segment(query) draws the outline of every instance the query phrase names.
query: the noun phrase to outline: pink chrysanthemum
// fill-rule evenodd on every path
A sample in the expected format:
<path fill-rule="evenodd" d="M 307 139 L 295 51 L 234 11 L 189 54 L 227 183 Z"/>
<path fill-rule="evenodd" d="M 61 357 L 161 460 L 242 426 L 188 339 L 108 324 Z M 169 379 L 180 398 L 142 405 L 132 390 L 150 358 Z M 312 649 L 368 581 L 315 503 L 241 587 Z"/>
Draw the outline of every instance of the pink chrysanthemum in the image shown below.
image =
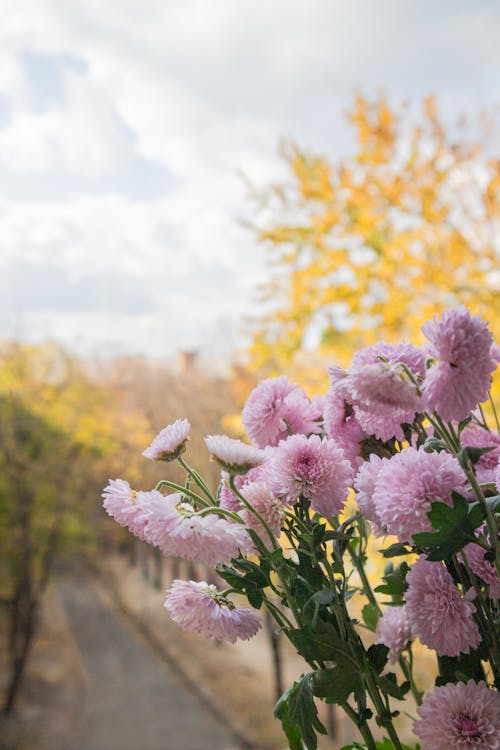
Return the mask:
<path fill-rule="evenodd" d="M 206 446 L 212 457 L 222 468 L 225 471 L 230 474 L 244 474 L 263 463 L 266 459 L 264 453 L 253 446 L 246 444 L 239 440 L 230 438 L 224 435 L 211 435 L 204 438 Z"/>
<path fill-rule="evenodd" d="M 354 487 L 356 491 L 356 500 L 359 508 L 363 514 L 373 525 L 373 531 L 378 537 L 387 533 L 384 528 L 377 511 L 374 502 L 373 497 L 378 476 L 382 468 L 388 460 L 371 453 L 369 460 L 363 463 L 354 481 Z"/>
<path fill-rule="evenodd" d="M 164 428 L 154 439 L 148 448 L 141 454 L 152 460 L 174 461 L 184 452 L 188 438 L 190 427 L 190 423 L 185 419 L 178 419 L 173 423 Z"/>
<path fill-rule="evenodd" d="M 281 442 L 273 455 L 269 471 L 274 491 L 288 503 L 293 503 L 301 495 L 310 500 L 312 509 L 325 516 L 332 516 L 338 514 L 346 499 L 352 475 L 352 469 L 338 445 L 331 439 L 322 439 L 316 435 L 308 437 L 301 435 L 295 435 Z"/>
<path fill-rule="evenodd" d="M 242 414 L 243 425 L 252 442 L 260 448 L 268 446 L 276 446 L 291 433 L 309 434 L 320 432 L 319 420 L 321 416 L 319 403 L 310 401 L 304 391 L 296 385 L 289 382 L 286 376 L 262 380 L 251 393 L 244 407 Z"/>
<path fill-rule="evenodd" d="M 358 350 L 353 356 L 352 363 L 352 367 L 357 368 L 365 365 L 372 364 L 382 359 L 391 365 L 395 365 L 399 363 L 404 363 L 415 376 L 423 377 L 425 372 L 425 364 L 426 354 L 423 349 L 406 342 L 402 342 L 395 344 L 391 344 L 381 341 Z"/>
<path fill-rule="evenodd" d="M 243 553 L 251 550 L 251 541 L 243 525 L 229 521 L 215 514 L 197 515 L 191 504 L 184 501 L 180 494 L 172 494 L 162 498 L 162 502 L 156 505 L 149 515 L 144 535 L 147 542 L 157 547 L 166 555 L 197 561 L 211 566 L 223 562 L 227 562 Z"/>
<path fill-rule="evenodd" d="M 364 432 L 385 441 L 395 437 L 401 441 L 404 437 L 401 424 L 412 422 L 417 411 L 422 410 L 423 405 L 416 386 L 406 371 L 405 367 L 412 373 L 414 379 L 422 379 L 425 365 L 425 356 L 423 350 L 406 343 L 393 345 L 380 342 L 360 350 L 354 356 L 349 371 L 344 372 L 337 368 L 330 368 L 330 377 L 334 388 L 340 388 L 347 402 L 353 406 L 356 419 Z"/>
<path fill-rule="evenodd" d="M 128 482 L 121 479 L 109 480 L 109 484 L 104 489 L 102 493 L 103 501 L 103 506 L 107 513 L 122 526 L 126 528 L 133 534 L 143 541 L 145 540 L 145 529 L 149 516 L 149 509 L 152 502 L 163 497 L 158 491 L 146 492 L 132 490 Z"/>
<path fill-rule="evenodd" d="M 231 511 L 238 512 L 241 508 L 241 501 L 238 496 L 234 493 L 229 485 L 229 473 L 222 471 L 219 492 L 219 502 L 221 507 Z M 236 475 L 234 478 L 235 486 L 239 491 L 247 481 L 247 475 Z"/>
<path fill-rule="evenodd" d="M 357 470 L 363 462 L 362 454 L 363 448 L 363 442 L 367 437 L 356 419 L 352 405 L 345 400 L 343 387 L 331 386 L 325 398 L 324 409 L 324 426 L 327 436 L 335 440 L 344 452 L 346 458 L 350 461 L 353 471 Z"/>
<path fill-rule="evenodd" d="M 238 639 L 247 640 L 253 637 L 261 627 L 261 622 L 258 616 L 250 607 L 236 606 L 213 586 L 203 582 L 174 580 L 167 594 L 165 606 L 174 621 L 183 629 L 189 632 L 196 633 L 208 638 L 213 638 L 233 643 Z"/>
<path fill-rule="evenodd" d="M 481 639 L 478 627 L 473 618 L 475 606 L 461 596 L 445 566 L 438 562 L 432 562 L 420 557 L 410 569 L 407 575 L 408 588 L 405 595 L 407 614 L 413 635 L 419 638 L 423 644 L 434 650 L 440 655 L 454 657 L 462 653 L 468 653 L 479 646 Z"/>
<path fill-rule="evenodd" d="M 427 515 L 433 502 L 440 501 L 452 506 L 451 492 L 462 488 L 465 482 L 465 476 L 456 458 L 444 452 L 438 453 L 430 453 L 410 447 L 384 463 L 377 477 L 373 499 L 375 509 L 383 527 L 387 529 L 388 533 L 396 535 L 402 541 L 411 541 L 412 534 L 433 530 Z"/>
<path fill-rule="evenodd" d="M 451 683 L 436 688 L 424 698 L 423 705 L 416 709 L 420 717 L 414 724 L 414 731 L 423 743 L 422 750 L 498 750 L 500 746 L 500 694 L 488 688 L 484 681 L 477 683 L 470 679 L 467 683 L 460 682 L 455 684 Z"/>
<path fill-rule="evenodd" d="M 407 646 L 412 637 L 411 629 L 409 623 L 405 606 L 389 606 L 384 612 L 377 625 L 377 643 L 383 644 L 389 648 L 389 653 L 388 657 L 391 664 L 396 663 L 401 653 Z"/>
<path fill-rule="evenodd" d="M 485 559 L 485 555 L 486 551 L 480 546 L 474 543 L 470 543 L 464 547 L 463 552 L 473 572 L 483 581 L 488 585 L 488 594 L 491 599 L 496 599 L 500 598 L 500 578 L 493 563 Z"/>
<path fill-rule="evenodd" d="M 497 365 L 492 353 L 493 338 L 486 322 L 477 316 L 472 316 L 468 310 L 462 307 L 445 311 L 440 320 L 436 318 L 425 323 L 422 330 L 430 343 L 430 353 L 436 360 L 435 364 L 427 371 L 423 386 L 427 409 L 432 412 L 436 410 L 445 421 L 462 420 L 480 403 L 487 399 L 491 381 L 491 376 Z"/>
<path fill-rule="evenodd" d="M 478 425 L 470 424 L 463 431 L 461 435 L 461 444 L 464 446 L 469 446 L 481 448 L 493 448 L 487 453 L 483 454 L 475 465 L 474 469 L 477 477 L 480 482 L 495 482 L 495 469 L 500 460 L 500 433 L 487 430 Z"/>
<path fill-rule="evenodd" d="M 281 523 L 283 516 L 283 505 L 282 501 L 278 499 L 267 485 L 263 482 L 252 482 L 244 487 L 242 493 L 245 498 L 256 511 L 260 514 L 275 536 L 280 535 Z M 243 508 L 240 513 L 247 526 L 251 528 L 259 534 L 266 544 L 269 540 L 266 537 L 265 529 L 259 519 L 247 508 Z"/>

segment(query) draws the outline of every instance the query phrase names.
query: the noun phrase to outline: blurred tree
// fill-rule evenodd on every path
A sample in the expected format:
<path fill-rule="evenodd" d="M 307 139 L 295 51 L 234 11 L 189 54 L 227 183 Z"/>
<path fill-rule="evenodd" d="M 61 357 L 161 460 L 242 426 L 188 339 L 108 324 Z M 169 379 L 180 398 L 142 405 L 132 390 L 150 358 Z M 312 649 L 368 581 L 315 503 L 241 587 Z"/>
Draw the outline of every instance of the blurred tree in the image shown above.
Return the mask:
<path fill-rule="evenodd" d="M 291 174 L 288 184 L 274 187 L 262 196 L 265 212 L 258 228 L 258 236 L 269 248 L 270 275 L 261 292 L 267 310 L 253 336 L 250 352 L 251 369 L 270 374 L 310 370 L 313 358 L 303 350 L 316 351 L 344 364 L 355 349 L 379 339 L 411 338 L 417 344 L 421 322 L 451 305 L 462 303 L 490 320 L 494 331 L 500 334 L 500 278 L 499 255 L 500 203 L 500 159 L 489 157 L 481 128 L 469 129 L 465 122 L 455 131 L 445 129 L 432 98 L 427 99 L 419 123 L 412 118 L 404 105 L 396 110 L 382 94 L 372 102 L 358 95 L 347 120 L 355 127 L 356 147 L 354 156 L 332 165 L 325 157 L 308 154 L 291 144 L 283 149 Z"/>
<path fill-rule="evenodd" d="M 144 423 L 137 414 L 121 412 L 115 395 L 90 379 L 79 362 L 53 347 L 32 347 L 12 344 L 0 351 L 0 601 L 5 607 L 8 638 L 9 675 L 3 709 L 7 714 L 14 708 L 37 627 L 40 604 L 56 561 L 95 549 L 102 512 L 99 506 L 99 492 L 116 463 L 129 459 L 131 474 L 134 469 L 134 455 L 144 443 Z"/>

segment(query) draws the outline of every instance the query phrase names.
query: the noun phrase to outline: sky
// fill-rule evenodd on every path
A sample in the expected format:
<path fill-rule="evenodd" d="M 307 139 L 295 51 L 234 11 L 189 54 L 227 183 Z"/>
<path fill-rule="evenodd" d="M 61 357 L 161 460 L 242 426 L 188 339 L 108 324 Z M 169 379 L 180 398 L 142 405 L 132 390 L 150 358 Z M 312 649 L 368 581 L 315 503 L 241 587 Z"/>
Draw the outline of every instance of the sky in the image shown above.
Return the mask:
<path fill-rule="evenodd" d="M 198 349 L 204 357 L 227 358 L 242 344 L 246 317 L 258 314 L 256 287 L 267 275 L 265 251 L 248 227 L 257 217 L 245 180 L 261 188 L 287 176 L 278 152 L 284 137 L 336 159 L 349 152 L 352 137 L 343 115 L 358 87 L 369 96 L 383 88 L 395 102 L 406 98 L 417 105 L 428 93 L 436 94 L 445 119 L 489 109 L 500 103 L 500 2 L 490 0 L 143 0 L 0 0 L 0 338 L 19 338 L 35 342 L 51 338 L 80 354 L 101 357 L 141 354 L 168 358 L 180 350 Z"/>

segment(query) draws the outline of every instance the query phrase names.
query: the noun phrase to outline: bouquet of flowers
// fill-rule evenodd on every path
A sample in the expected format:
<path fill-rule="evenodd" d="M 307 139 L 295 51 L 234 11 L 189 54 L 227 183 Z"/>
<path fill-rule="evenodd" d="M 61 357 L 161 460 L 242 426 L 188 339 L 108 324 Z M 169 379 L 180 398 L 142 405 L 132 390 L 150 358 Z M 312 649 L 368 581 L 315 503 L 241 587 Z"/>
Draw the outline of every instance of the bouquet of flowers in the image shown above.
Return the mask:
<path fill-rule="evenodd" d="M 498 522 L 500 510 L 500 428 L 489 389 L 500 355 L 487 323 L 460 307 L 424 324 L 425 346 L 379 343 L 357 351 L 348 370 L 331 367 L 327 396 L 311 399 L 285 376 L 262 380 L 247 399 L 241 418 L 251 443 L 213 434 L 205 438 L 206 447 L 222 471 L 216 494 L 184 458 L 190 426 L 183 418 L 163 429 L 143 454 L 152 461 L 178 461 L 186 474 L 185 485 L 162 479 L 152 491 L 133 491 L 125 480 L 111 480 L 103 493 L 105 510 L 140 539 L 170 555 L 211 565 L 228 585 L 223 591 L 204 582 L 174 580 L 164 603 L 172 618 L 185 630 L 232 642 L 251 638 L 261 626 L 258 610 L 266 608 L 310 669 L 288 689 L 274 707 L 292 750 L 317 748 L 317 734 L 326 732 L 318 717 L 316 699 L 339 705 L 359 729 L 362 740 L 343 748 L 405 750 L 393 719 L 405 708 L 405 698 L 412 693 L 419 717 L 414 721 L 415 747 L 424 750 L 494 750 L 500 748 L 500 660 L 499 627 L 500 565 Z M 413 644 L 416 639 L 437 654 L 437 676 L 433 689 L 425 695 L 415 680 Z M 378 538 L 378 554 L 387 560 L 380 582 L 367 576 L 367 550 L 371 535 Z"/>

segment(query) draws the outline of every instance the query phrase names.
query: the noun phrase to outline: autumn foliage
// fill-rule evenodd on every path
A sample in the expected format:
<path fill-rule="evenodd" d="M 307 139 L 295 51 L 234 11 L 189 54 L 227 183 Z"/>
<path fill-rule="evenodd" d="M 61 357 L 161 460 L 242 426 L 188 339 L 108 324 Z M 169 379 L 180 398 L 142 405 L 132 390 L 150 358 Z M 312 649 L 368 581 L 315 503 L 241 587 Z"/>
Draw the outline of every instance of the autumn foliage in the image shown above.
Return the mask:
<path fill-rule="evenodd" d="M 500 212 L 500 160 L 489 155 L 489 141 L 482 126 L 446 128 L 438 113 L 435 101 L 430 97 L 417 117 L 404 106 L 396 108 L 382 95 L 371 101 L 358 95 L 347 117 L 355 132 L 355 149 L 352 156 L 333 163 L 323 156 L 307 153 L 294 145 L 284 146 L 284 157 L 290 169 L 289 183 L 273 187 L 265 196 L 265 210 L 258 226 L 258 238 L 267 244 L 270 269 L 269 279 L 261 291 L 266 310 L 253 336 L 250 355 L 252 369 L 271 374 L 294 371 L 300 365 L 304 350 L 322 353 L 345 363 L 355 349 L 381 338 L 391 342 L 403 337 L 418 342 L 421 322 L 449 306 L 462 303 L 476 313 L 489 317 L 494 333 L 500 333 L 500 283 L 498 235 Z"/>

